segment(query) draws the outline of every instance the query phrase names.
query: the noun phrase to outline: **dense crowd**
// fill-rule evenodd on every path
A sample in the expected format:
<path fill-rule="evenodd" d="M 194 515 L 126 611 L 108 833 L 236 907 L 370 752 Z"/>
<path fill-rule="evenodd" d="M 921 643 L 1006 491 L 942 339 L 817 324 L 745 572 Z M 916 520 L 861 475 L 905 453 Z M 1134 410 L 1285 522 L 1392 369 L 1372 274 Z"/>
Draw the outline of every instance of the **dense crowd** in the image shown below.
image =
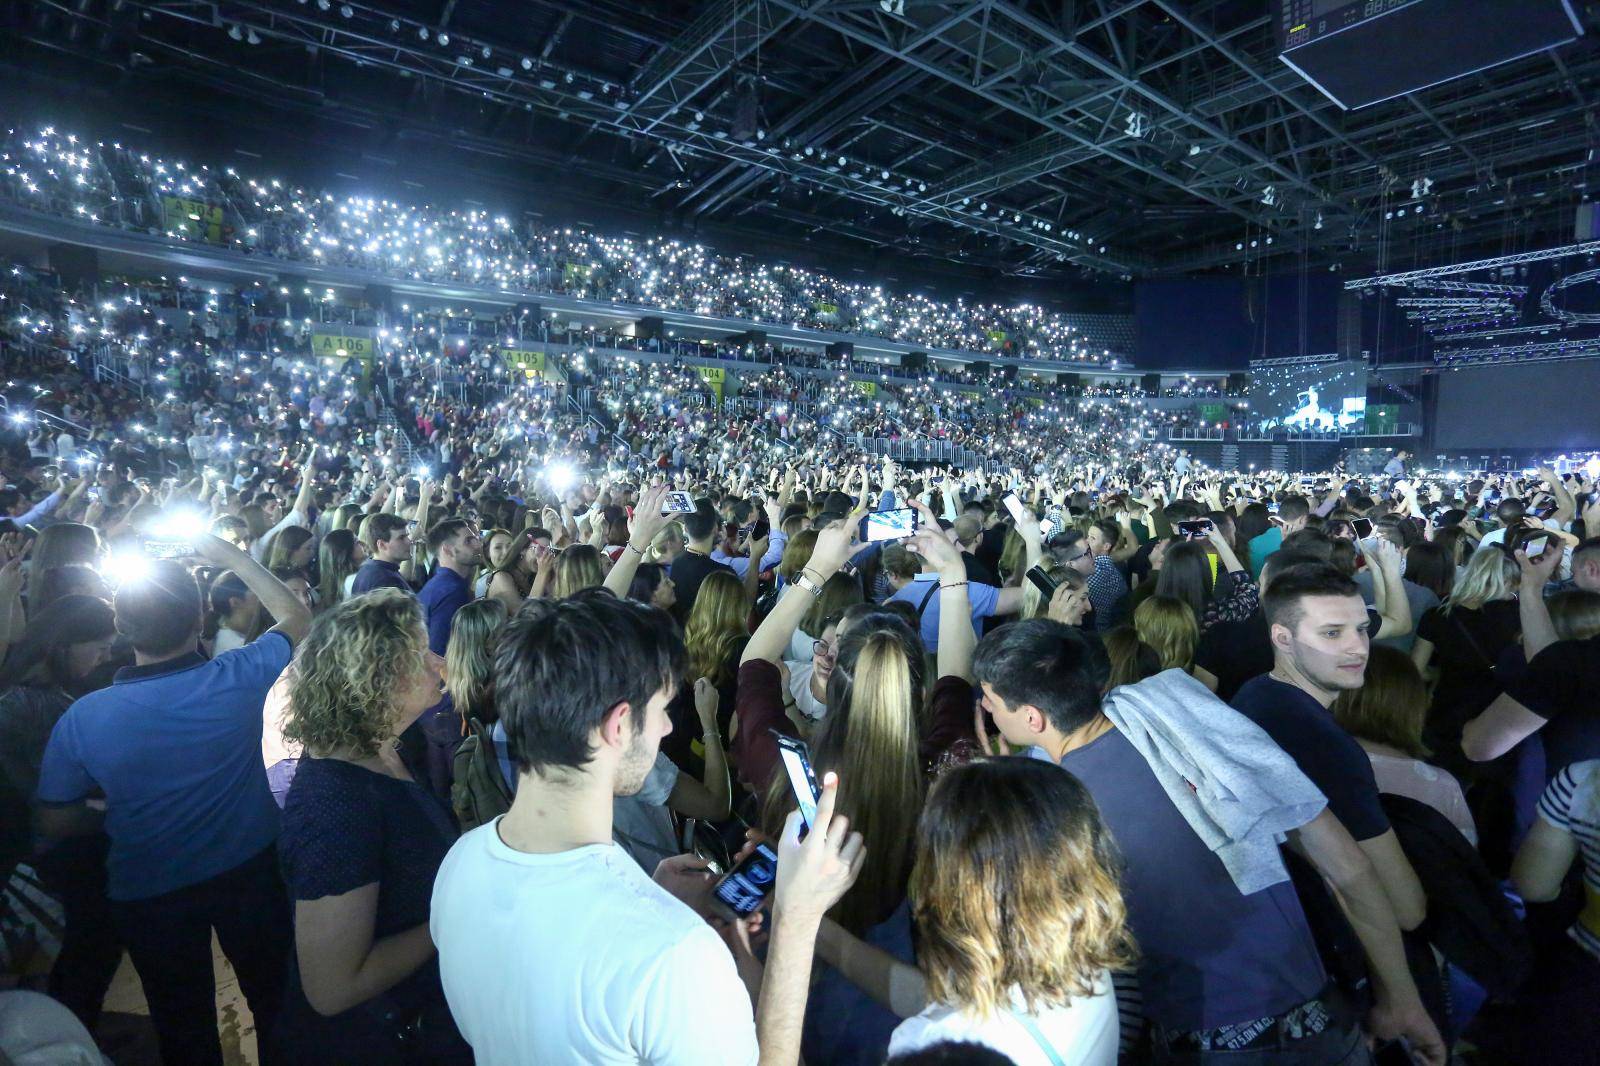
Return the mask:
<path fill-rule="evenodd" d="M 212 936 L 234 968 L 264 1063 L 807 1062 L 1366 1062 L 1370 1054 L 1437 1064 L 1470 1049 L 1492 1062 L 1580 1061 L 1600 1044 L 1599 850 L 1600 498 L 1592 471 L 1444 479 L 1409 473 L 1403 452 L 1381 476 L 1216 472 L 1167 447 L 1139 396 L 1108 389 L 1052 399 L 820 376 L 767 366 L 730 403 L 692 365 L 573 350 L 552 377 L 519 380 L 464 353 L 445 389 L 443 312 L 411 309 L 373 365 L 318 359 L 309 345 L 319 293 L 261 294 L 286 308 L 253 316 L 240 295 L 103 284 L 93 300 L 21 270 L 0 286 L 4 426 L 0 449 L 0 868 L 6 872 L 0 1050 L 92 1051 L 107 988 L 125 953 L 137 971 L 166 1063 L 221 1063 Z M 862 453 L 863 437 L 959 443 L 983 462 L 904 464 Z M 103 373 L 102 344 L 145 360 L 139 372 Z M 491 316 L 485 337 L 518 328 Z"/>
<path fill-rule="evenodd" d="M 1066 316 L 1031 305 L 951 302 L 849 281 L 801 268 L 766 264 L 671 238 L 610 238 L 568 226 L 554 226 L 482 211 L 411 206 L 384 199 L 333 196 L 212 167 L 153 157 L 129 146 L 83 139 L 48 128 L 36 131 L 8 130 L 0 151 L 0 191 L 29 208 L 98 224 L 216 244 L 284 260 L 352 268 L 395 278 L 453 283 L 536 294 L 551 293 L 646 307 L 883 338 L 943 350 L 998 353 L 1033 360 L 1096 364 L 1127 356 L 1128 336 L 1114 330 L 1098 344 L 1086 336 L 1080 324 L 1118 316 Z"/>

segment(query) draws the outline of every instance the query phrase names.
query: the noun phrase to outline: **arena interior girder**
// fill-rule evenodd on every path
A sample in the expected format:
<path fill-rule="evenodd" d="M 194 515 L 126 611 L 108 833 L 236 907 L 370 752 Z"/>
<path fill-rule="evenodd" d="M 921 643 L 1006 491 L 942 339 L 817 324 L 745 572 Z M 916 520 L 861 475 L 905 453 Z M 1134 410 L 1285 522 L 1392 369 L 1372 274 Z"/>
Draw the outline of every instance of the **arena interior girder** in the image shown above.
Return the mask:
<path fill-rule="evenodd" d="M 1046 274 L 1074 266 L 1123 276 L 1198 271 L 1295 255 L 1306 261 L 1392 269 L 1395 257 L 1559 240 L 1563 214 L 1584 194 L 1597 136 L 1593 103 L 1600 88 L 1600 46 L 1593 31 L 1575 43 L 1355 112 L 1344 112 L 1277 59 L 1272 23 L 1259 0 L 906 0 L 902 8 L 872 0 L 687 0 L 641 5 L 614 0 L 527 0 L 512 20 L 491 0 L 174 0 L 16 0 L 12 40 L 117 62 L 108 40 L 221 85 L 219 59 L 242 87 L 279 84 L 285 93 L 333 101 L 339 62 L 403 84 L 407 103 L 427 104 L 442 89 L 487 111 L 478 136 L 553 155 L 639 189 L 687 219 L 739 219 L 792 233 L 796 223 L 923 255 L 987 261 Z M 228 29 L 245 25 L 264 40 L 258 49 L 228 39 Z M 1420 206 L 1407 192 L 1422 177 L 1434 184 Z M 29 12 L 51 12 L 48 29 Z"/>

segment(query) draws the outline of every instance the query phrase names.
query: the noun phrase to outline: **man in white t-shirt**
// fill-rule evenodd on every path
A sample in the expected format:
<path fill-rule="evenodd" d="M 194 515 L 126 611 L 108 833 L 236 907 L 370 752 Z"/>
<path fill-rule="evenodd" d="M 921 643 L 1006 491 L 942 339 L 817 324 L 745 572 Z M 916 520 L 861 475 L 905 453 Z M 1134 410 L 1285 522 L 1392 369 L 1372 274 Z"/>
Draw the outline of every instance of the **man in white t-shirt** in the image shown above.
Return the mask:
<path fill-rule="evenodd" d="M 664 860 L 652 880 L 613 840 L 613 798 L 640 790 L 671 725 L 666 709 L 684 666 L 684 647 L 662 612 L 597 588 L 562 601 L 532 599 L 506 626 L 496 655 L 497 707 L 517 767 L 518 787 L 509 813 L 461 837 L 440 868 L 432 900 L 431 930 L 451 1011 L 481 1066 L 552 1062 L 685 1064 L 796 1063 L 816 932 L 823 913 L 849 888 L 862 859 L 861 839 L 831 816 L 836 787 L 830 775 L 812 832 L 800 843 L 794 814 L 780 843 L 770 946 L 763 976 L 739 925 L 727 925 L 728 944 L 708 922 L 710 875 L 692 855 Z"/>

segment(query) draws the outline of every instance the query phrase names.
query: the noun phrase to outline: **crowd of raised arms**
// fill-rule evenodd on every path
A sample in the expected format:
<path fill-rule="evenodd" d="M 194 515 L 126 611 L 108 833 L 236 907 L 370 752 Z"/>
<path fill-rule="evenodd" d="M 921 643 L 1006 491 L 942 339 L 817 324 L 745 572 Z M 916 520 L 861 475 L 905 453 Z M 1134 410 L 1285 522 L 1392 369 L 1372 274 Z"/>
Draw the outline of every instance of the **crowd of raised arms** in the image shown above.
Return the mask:
<path fill-rule="evenodd" d="M 0 868 L 7 876 L 0 926 L 0 1052 L 16 1061 L 86 1062 L 113 974 L 131 957 L 166 1064 L 221 1064 L 213 934 L 248 1003 L 262 1063 L 1283 1063 L 1588 1061 L 1600 1037 L 1600 499 L 1592 471 L 1425 474 L 1397 455 L 1383 475 L 1212 471 L 1163 441 L 1161 415 L 1125 393 L 967 395 L 925 382 L 874 389 L 773 365 L 726 397 L 680 362 L 564 354 L 544 377 L 518 382 L 474 343 L 440 353 L 443 312 L 407 310 L 402 335 L 374 361 L 315 359 L 305 306 L 250 315 L 247 292 L 203 295 L 182 330 L 168 316 L 192 289 L 99 281 L 92 294 L 20 268 L 0 280 Z M 959 444 L 977 462 L 901 464 L 862 452 L 865 437 Z M 489 315 L 489 337 L 518 325 Z"/>

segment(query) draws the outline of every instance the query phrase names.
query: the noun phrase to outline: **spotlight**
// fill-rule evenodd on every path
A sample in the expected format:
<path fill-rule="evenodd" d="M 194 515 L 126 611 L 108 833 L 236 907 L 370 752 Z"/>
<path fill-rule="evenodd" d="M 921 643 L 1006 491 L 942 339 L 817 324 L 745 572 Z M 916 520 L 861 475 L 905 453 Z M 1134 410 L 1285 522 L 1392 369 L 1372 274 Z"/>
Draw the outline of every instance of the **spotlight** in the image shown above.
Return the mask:
<path fill-rule="evenodd" d="M 228 31 L 228 36 L 235 41 L 243 41 L 243 33 L 239 25 L 233 24 Z"/>
<path fill-rule="evenodd" d="M 426 41 L 430 35 L 430 30 L 426 27 L 420 27 L 418 31 L 420 39 Z"/>
<path fill-rule="evenodd" d="M 446 33 L 442 32 L 438 34 L 436 39 L 438 44 L 442 47 L 447 47 L 450 42 L 450 36 Z"/>
<path fill-rule="evenodd" d="M 317 5 L 319 10 L 326 11 L 330 9 L 331 5 L 330 0 L 317 0 Z"/>
<path fill-rule="evenodd" d="M 1315 230 L 1321 230 L 1324 224 L 1322 215 L 1319 211 L 1316 216 L 1314 227 Z"/>
<path fill-rule="evenodd" d="M 247 29 L 246 40 L 249 45 L 259 45 L 261 42 L 261 38 L 253 28 Z"/>
<path fill-rule="evenodd" d="M 341 17 L 348 19 L 352 18 L 354 13 L 353 7 L 348 4 L 343 4 L 339 9 Z"/>
<path fill-rule="evenodd" d="M 489 46 L 486 45 L 481 48 L 481 56 L 486 59 L 491 57 L 492 52 Z"/>
<path fill-rule="evenodd" d="M 533 67 L 533 62 L 531 58 L 523 57 L 520 62 L 521 68 L 525 71 L 531 71 Z"/>

